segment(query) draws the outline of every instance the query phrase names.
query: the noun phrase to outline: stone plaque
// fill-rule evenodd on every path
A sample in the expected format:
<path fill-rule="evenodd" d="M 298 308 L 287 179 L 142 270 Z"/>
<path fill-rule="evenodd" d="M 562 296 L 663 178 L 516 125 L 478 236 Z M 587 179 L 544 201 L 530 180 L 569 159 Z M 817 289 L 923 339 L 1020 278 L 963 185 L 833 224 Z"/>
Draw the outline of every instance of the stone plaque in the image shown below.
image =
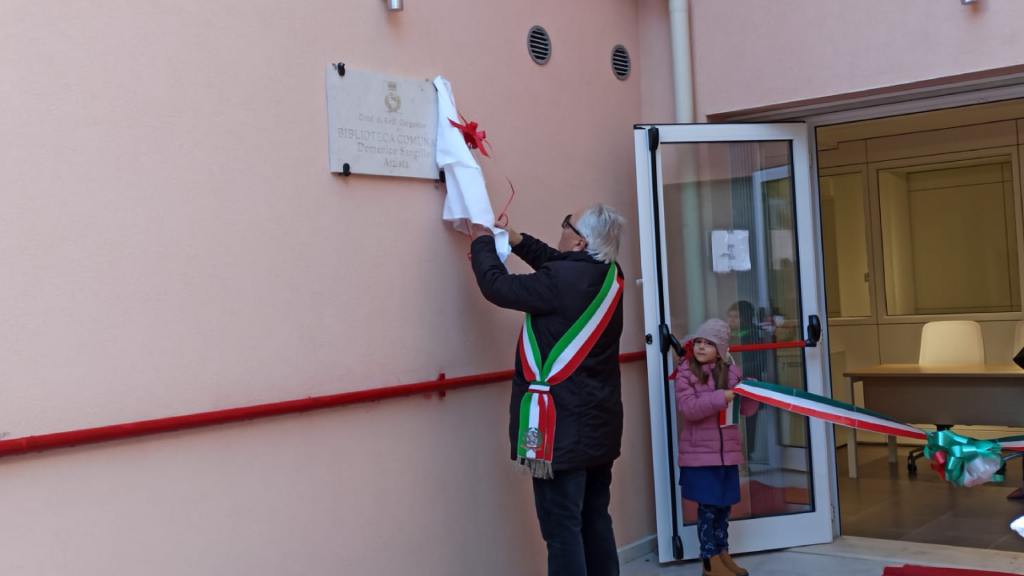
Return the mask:
<path fill-rule="evenodd" d="M 333 65 L 326 68 L 326 81 L 329 133 L 330 171 L 342 173 L 347 163 L 350 173 L 438 179 L 438 172 L 435 156 L 436 141 L 437 103 L 436 91 L 431 81 L 401 78 L 367 71 L 347 69 L 342 77 Z"/>

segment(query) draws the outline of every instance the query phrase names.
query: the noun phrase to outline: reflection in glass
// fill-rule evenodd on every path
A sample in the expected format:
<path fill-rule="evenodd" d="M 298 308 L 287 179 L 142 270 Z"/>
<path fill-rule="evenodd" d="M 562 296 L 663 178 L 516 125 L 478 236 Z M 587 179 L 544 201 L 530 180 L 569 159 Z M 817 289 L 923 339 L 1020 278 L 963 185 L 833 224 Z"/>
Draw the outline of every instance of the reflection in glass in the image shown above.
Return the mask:
<path fill-rule="evenodd" d="M 867 214 L 865 209 L 866 183 L 863 172 L 859 170 L 855 172 L 822 176 L 819 181 L 821 222 L 828 318 L 845 318 L 868 317 L 872 315 L 871 308 Z"/>
<path fill-rule="evenodd" d="M 734 142 L 662 145 L 662 162 L 671 326 L 681 336 L 712 316 L 724 319 L 730 324 L 733 345 L 794 340 L 802 337 L 791 155 L 789 142 Z M 741 467 L 741 500 L 732 513 L 733 520 L 813 511 L 806 419 L 763 406 L 756 415 L 740 422 L 747 464 Z M 733 354 L 745 376 L 806 390 L 802 350 L 778 350 Z M 746 246 L 729 248 L 730 254 L 716 253 L 724 244 L 711 242 L 715 231 L 721 240 L 723 232 L 741 232 L 731 238 L 747 238 Z M 688 524 L 696 522 L 696 503 L 684 501 L 684 521 Z M 687 261 L 688 253 L 698 261 Z M 680 416 L 677 425 L 686 425 Z"/>
<path fill-rule="evenodd" d="M 982 313 L 1020 311 L 1018 265 L 1012 164 L 1008 156 L 963 162 L 886 169 L 877 171 L 881 220 L 886 309 L 890 316 L 933 314 Z"/>

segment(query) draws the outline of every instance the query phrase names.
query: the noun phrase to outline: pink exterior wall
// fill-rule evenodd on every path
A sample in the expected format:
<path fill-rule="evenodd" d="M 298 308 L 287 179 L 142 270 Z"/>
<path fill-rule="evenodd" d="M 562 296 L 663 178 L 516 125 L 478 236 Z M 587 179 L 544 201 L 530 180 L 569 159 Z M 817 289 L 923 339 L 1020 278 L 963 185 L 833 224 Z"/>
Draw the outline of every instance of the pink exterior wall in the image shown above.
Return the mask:
<path fill-rule="evenodd" d="M 1014 0 L 981 0 L 973 6 L 963 6 L 956 0 L 861 0 L 855 1 L 779 0 L 755 3 L 748 0 L 691 0 L 691 24 L 697 113 L 698 117 L 935 79 L 1024 64 L 1024 39 L 1018 27 L 1024 19 L 1024 3 Z"/>
<path fill-rule="evenodd" d="M 467 242 L 439 221 L 443 194 L 432 182 L 355 176 L 346 179 L 328 174 L 323 72 L 329 62 L 416 77 L 444 74 L 451 80 L 462 111 L 487 129 L 497 157 L 484 165 L 494 182 L 507 172 L 519 189 L 511 224 L 554 241 L 562 215 L 596 201 L 610 202 L 636 221 L 631 125 L 642 117 L 638 5 L 620 0 L 492 2 L 406 0 L 406 11 L 388 15 L 382 1 L 75 2 L 6 2 L 0 33 L 0 129 L 0 262 L 2 266 L 0 340 L 0 433 L 19 436 L 278 400 L 510 367 L 519 314 L 493 309 L 479 297 L 466 260 Z M 506 458 L 507 386 L 495 385 L 451 393 L 445 400 L 414 398 L 0 460 L 0 504 L 9 520 L 0 530 L 0 574 L 537 574 L 544 557 L 527 478 L 514 473 Z M 646 380 L 641 364 L 625 366 L 626 446 L 615 471 L 613 510 L 620 545 L 653 534 Z M 632 281 L 641 273 L 634 228 L 621 250 L 626 275 L 624 352 L 642 348 L 641 296 Z M 538 68 L 526 57 L 525 32 L 535 22 L 547 26 L 555 47 L 550 65 Z M 639 70 L 625 83 L 612 78 L 609 51 L 618 42 L 632 49 Z M 495 204 L 505 201 L 502 187 L 493 188 Z"/>
<path fill-rule="evenodd" d="M 671 43 L 668 0 L 637 0 L 641 33 L 638 39 L 641 49 L 640 62 L 642 67 L 641 106 L 641 123 L 670 123 L 675 122 Z"/>

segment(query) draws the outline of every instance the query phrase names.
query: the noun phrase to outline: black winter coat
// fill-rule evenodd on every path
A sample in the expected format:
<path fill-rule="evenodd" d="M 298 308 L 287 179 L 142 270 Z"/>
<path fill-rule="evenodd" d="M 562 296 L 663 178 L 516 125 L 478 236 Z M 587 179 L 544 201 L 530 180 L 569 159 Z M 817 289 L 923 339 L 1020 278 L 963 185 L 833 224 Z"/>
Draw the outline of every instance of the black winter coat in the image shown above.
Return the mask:
<path fill-rule="evenodd" d="M 515 275 L 509 273 L 498 257 L 492 236 L 481 236 L 473 241 L 471 249 L 473 269 L 481 292 L 487 300 L 498 306 L 530 313 L 540 352 L 545 360 L 556 342 L 582 314 L 598 293 L 604 281 L 609 265 L 598 261 L 585 252 L 561 252 L 524 233 L 522 240 L 512 251 L 535 270 L 533 274 Z M 619 362 L 619 343 L 622 330 L 622 303 L 620 299 L 609 323 L 585 359 L 569 378 L 551 387 L 556 409 L 555 445 L 552 465 L 555 471 L 579 469 L 611 463 L 620 453 L 623 419 Z M 530 384 L 524 379 L 520 358 L 516 352 L 509 425 L 511 456 L 515 460 L 520 401 Z"/>

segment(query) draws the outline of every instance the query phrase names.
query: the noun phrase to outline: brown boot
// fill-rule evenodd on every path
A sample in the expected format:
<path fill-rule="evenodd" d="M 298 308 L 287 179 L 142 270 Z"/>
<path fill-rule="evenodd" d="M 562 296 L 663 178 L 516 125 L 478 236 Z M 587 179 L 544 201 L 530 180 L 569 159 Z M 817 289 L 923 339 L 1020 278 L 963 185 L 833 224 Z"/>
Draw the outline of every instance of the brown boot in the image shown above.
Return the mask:
<path fill-rule="evenodd" d="M 720 556 L 724 565 L 734 574 L 738 576 L 748 576 L 749 572 L 737 564 L 731 557 L 728 552 L 722 552 Z"/>
<path fill-rule="evenodd" d="M 727 568 L 722 559 L 721 555 L 717 555 L 705 561 L 703 573 L 703 576 L 734 576 L 733 572 Z"/>

